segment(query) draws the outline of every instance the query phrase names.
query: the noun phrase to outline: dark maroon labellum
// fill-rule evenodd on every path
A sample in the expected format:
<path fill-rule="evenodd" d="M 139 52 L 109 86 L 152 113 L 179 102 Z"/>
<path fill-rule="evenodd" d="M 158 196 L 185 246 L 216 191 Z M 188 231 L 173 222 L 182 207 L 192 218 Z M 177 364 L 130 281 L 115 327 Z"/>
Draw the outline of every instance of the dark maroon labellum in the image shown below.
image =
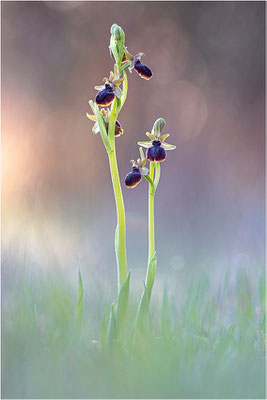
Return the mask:
<path fill-rule="evenodd" d="M 128 173 L 125 179 L 125 184 L 128 188 L 132 188 L 136 187 L 141 180 L 142 176 L 139 169 L 140 168 L 134 167 L 132 168 L 132 172 Z"/>
<path fill-rule="evenodd" d="M 114 93 L 112 88 L 111 85 L 107 84 L 105 84 L 105 88 L 103 90 L 99 91 L 95 99 L 97 104 L 103 106 L 107 106 L 113 101 L 115 97 L 115 93 Z"/>
<path fill-rule="evenodd" d="M 141 77 L 148 80 L 152 77 L 152 72 L 149 67 L 142 63 L 141 62 L 139 59 L 136 59 L 134 63 L 134 68 Z"/>
<path fill-rule="evenodd" d="M 152 145 L 147 151 L 147 158 L 151 161 L 161 162 L 165 160 L 166 158 L 166 152 L 164 148 L 162 147 L 161 146 L 161 142 L 159 141 L 154 141 L 153 140 Z"/>
<path fill-rule="evenodd" d="M 119 136 L 122 135 L 123 131 L 122 127 L 119 121 L 117 120 L 116 119 L 115 130 L 115 136 Z M 107 133 L 108 135 L 108 131 L 109 123 L 106 123 L 106 127 Z"/>
<path fill-rule="evenodd" d="M 115 136 L 120 136 L 123 132 L 122 126 L 121 125 L 119 121 L 117 120 L 116 119 L 115 128 Z"/>

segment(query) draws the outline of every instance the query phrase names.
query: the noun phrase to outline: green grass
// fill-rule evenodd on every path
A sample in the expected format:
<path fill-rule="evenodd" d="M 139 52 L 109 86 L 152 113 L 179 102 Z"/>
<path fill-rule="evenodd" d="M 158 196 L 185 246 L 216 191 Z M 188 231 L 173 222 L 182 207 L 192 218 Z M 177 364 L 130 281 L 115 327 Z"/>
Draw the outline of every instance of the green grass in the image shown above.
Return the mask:
<path fill-rule="evenodd" d="M 78 276 L 76 287 L 58 272 L 36 272 L 27 276 L 10 268 L 3 273 L 2 341 L 2 398 L 264 398 L 264 334 L 265 330 L 264 315 L 264 277 L 262 272 L 254 271 L 250 276 L 244 271 L 240 270 L 233 281 L 228 275 L 220 284 L 216 284 L 205 274 L 197 276 L 184 288 L 185 296 L 181 296 L 168 286 L 155 300 L 156 287 L 152 299 L 150 330 L 134 344 L 132 340 L 134 320 L 140 296 L 132 293 L 130 299 L 125 342 L 123 348 L 102 346 L 109 320 L 110 305 L 115 297 L 115 289 L 107 291 L 106 287 L 82 286 L 80 281 L 78 307 Z M 84 296 L 83 303 L 80 297 L 83 290 Z"/>

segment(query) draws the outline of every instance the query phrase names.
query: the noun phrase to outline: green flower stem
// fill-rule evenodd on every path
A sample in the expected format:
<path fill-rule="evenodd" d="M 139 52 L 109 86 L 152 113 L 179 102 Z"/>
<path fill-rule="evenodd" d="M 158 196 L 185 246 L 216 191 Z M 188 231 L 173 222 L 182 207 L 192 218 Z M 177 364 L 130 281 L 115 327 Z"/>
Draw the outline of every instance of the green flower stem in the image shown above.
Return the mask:
<path fill-rule="evenodd" d="M 148 234 L 149 244 L 148 261 L 148 265 L 155 252 L 155 238 L 154 217 L 154 201 L 155 193 L 154 188 L 150 183 L 149 187 L 148 204 L 148 230 L 149 236 Z M 154 181 L 154 176 L 155 164 L 154 162 L 150 162 L 150 175 L 149 175 L 152 181 Z M 146 283 L 147 283 L 148 276 L 149 274 L 149 269 L 147 272 Z"/>
<path fill-rule="evenodd" d="M 109 124 L 109 128 L 108 135 L 112 150 L 108 152 L 109 163 L 116 205 L 117 217 L 117 225 L 115 237 L 115 246 L 117 263 L 118 283 L 118 289 L 119 291 L 127 276 L 127 266 L 126 243 L 125 213 L 124 204 L 121 187 L 118 168 L 117 162 L 115 142 L 115 123 L 117 118 L 117 114 L 115 110 L 115 100 L 112 105 L 110 116 Z"/>
<path fill-rule="evenodd" d="M 156 189 L 159 182 L 160 176 L 160 162 L 150 162 L 150 174 L 145 176 L 145 177 L 149 183 L 148 198 L 148 237 L 149 245 L 148 260 L 146 277 L 145 282 L 145 287 L 138 307 L 136 319 L 135 324 L 135 334 L 134 332 L 135 339 L 139 331 L 144 331 L 146 324 L 149 311 L 149 304 L 151 296 L 153 286 L 155 278 L 156 265 L 155 242 L 155 235 L 154 212 L 154 201 Z"/>
<path fill-rule="evenodd" d="M 156 189 L 159 181 L 160 175 L 160 164 L 158 163 L 150 162 L 150 172 L 149 176 L 150 180 L 148 196 L 148 234 L 149 248 L 148 257 L 147 272 L 146 276 L 145 285 L 147 292 L 147 297 L 149 303 L 150 299 L 154 282 L 155 276 L 156 261 L 155 256 L 155 233 L 154 210 L 154 201 Z M 155 178 L 153 177 L 155 173 Z"/>
<path fill-rule="evenodd" d="M 156 164 L 156 165 L 154 184 L 154 192 L 155 194 L 160 178 L 160 173 L 161 169 L 160 166 L 160 162 L 158 162 L 154 164 Z"/>
<path fill-rule="evenodd" d="M 123 83 L 123 90 L 121 100 L 120 107 L 119 105 L 117 113 L 118 115 L 125 102 L 127 96 L 128 90 L 128 82 L 127 75 L 126 71 L 123 71 L 124 80 Z"/>

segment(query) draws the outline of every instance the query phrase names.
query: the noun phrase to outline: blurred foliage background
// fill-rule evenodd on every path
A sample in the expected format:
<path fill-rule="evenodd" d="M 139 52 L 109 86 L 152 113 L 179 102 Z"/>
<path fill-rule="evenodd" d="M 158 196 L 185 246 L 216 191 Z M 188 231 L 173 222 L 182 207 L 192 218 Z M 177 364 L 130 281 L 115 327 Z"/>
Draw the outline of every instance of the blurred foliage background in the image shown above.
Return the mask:
<path fill-rule="evenodd" d="M 47 266 L 47 261 L 40 258 L 53 253 L 60 265 L 73 267 L 75 255 L 79 256 L 82 265 L 96 272 L 115 275 L 113 244 L 115 213 L 107 159 L 100 137 L 91 135 L 92 124 L 84 115 L 89 109 L 88 100 L 95 97 L 94 85 L 99 85 L 112 68 L 113 63 L 108 51 L 110 25 L 115 22 L 124 27 L 128 49 L 135 54 L 142 50 L 146 55 L 143 59 L 155 73 L 153 79 L 147 83 L 134 72 L 129 78 L 129 95 L 120 117 L 125 133 L 117 142 L 121 179 L 129 170 L 129 160 L 138 157 L 137 141 L 143 139 L 157 117 L 162 116 L 167 120 L 166 132 L 171 133 L 171 143 L 177 144 L 177 150 L 168 154 L 168 158 L 162 167 L 162 176 L 156 201 L 157 242 L 159 265 L 169 268 L 179 260 L 190 269 L 201 262 L 205 267 L 220 263 L 227 264 L 240 257 L 255 257 L 262 262 L 264 243 L 264 3 L 260 2 L 71 2 L 2 2 L 2 83 L 3 141 L 2 145 L 3 209 L 3 242 L 16 248 L 16 255 L 30 260 L 34 257 Z M 134 190 L 124 189 L 128 222 L 127 226 L 129 263 L 135 270 L 142 266 L 146 254 L 146 236 L 147 188 L 145 180 Z M 36 229 L 44 241 L 38 242 Z"/>
<path fill-rule="evenodd" d="M 234 283 L 241 267 L 251 280 L 258 270 L 263 271 L 264 253 L 264 87 L 265 54 L 264 50 L 265 2 L 4 2 L 2 8 L 2 253 L 3 319 L 9 332 L 17 300 L 27 297 L 28 286 L 37 291 L 36 297 L 28 293 L 28 297 L 38 302 L 38 291 L 46 281 L 41 275 L 48 272 L 50 279 L 67 280 L 67 294 L 77 289 L 77 271 L 79 266 L 83 274 L 85 292 L 99 297 L 88 303 L 97 321 L 103 309 L 100 299 L 105 289 L 109 301 L 114 300 L 116 289 L 116 269 L 113 239 L 116 221 L 113 195 L 107 159 L 100 137 L 91 135 L 92 124 L 85 116 L 89 109 L 88 101 L 96 96 L 95 88 L 114 66 L 108 50 L 110 26 L 115 22 L 124 28 L 128 50 L 134 54 L 142 51 L 146 56 L 141 60 L 152 69 L 154 77 L 146 83 L 134 72 L 129 77 L 129 94 L 119 119 L 126 133 L 117 140 L 119 166 L 122 180 L 130 169 L 129 160 L 138 158 L 137 140 L 145 140 L 145 132 L 151 129 L 154 121 L 161 116 L 167 120 L 166 133 L 171 133 L 170 142 L 178 148 L 168 153 L 166 162 L 162 165 L 162 175 L 156 198 L 156 242 L 158 265 L 155 288 L 153 296 L 155 304 L 162 295 L 164 287 L 169 287 L 177 302 L 186 292 L 185 283 L 202 271 L 207 272 L 215 286 L 229 273 L 230 281 Z M 135 190 L 123 188 L 127 217 L 128 263 L 132 271 L 132 293 L 141 295 L 145 273 L 147 250 L 147 184 L 144 180 Z M 3 344 L 8 346 L 7 333 Z M 12 339 L 8 348 L 15 348 Z M 17 346 L 23 350 L 24 342 Z M 28 361 L 21 355 L 26 366 Z"/>

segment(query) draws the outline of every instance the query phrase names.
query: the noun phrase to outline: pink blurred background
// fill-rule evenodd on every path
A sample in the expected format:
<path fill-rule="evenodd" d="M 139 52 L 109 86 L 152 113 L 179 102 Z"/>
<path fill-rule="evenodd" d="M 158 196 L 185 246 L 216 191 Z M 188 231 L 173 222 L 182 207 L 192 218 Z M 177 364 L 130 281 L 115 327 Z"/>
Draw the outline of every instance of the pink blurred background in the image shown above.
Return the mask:
<path fill-rule="evenodd" d="M 116 221 L 113 196 L 106 154 L 99 136 L 92 136 L 92 123 L 84 116 L 89 110 L 88 99 L 94 99 L 96 92 L 93 86 L 101 84 L 103 77 L 108 75 L 113 66 L 108 50 L 110 26 L 115 22 L 123 27 L 129 52 L 145 52 L 143 60 L 155 73 L 150 81 L 143 80 L 135 73 L 129 76 L 129 94 L 119 118 L 126 132 L 117 141 L 119 165 L 122 181 L 130 169 L 129 160 L 138 158 L 137 140 L 145 140 L 145 132 L 150 130 L 156 118 L 162 116 L 167 120 L 166 132 L 171 134 L 169 142 L 178 146 L 175 151 L 170 152 L 162 166 L 162 175 L 156 198 L 156 232 L 159 274 L 185 273 L 191 275 L 196 268 L 224 269 L 245 263 L 251 268 L 263 261 L 264 252 L 264 30 L 264 2 L 2 2 L 2 193 L 3 256 L 8 265 L 74 268 L 77 255 L 82 269 L 86 269 L 94 279 L 105 274 L 116 284 L 116 272 L 113 239 Z M 123 188 L 127 217 L 128 261 L 131 268 L 143 278 L 146 261 L 147 231 L 147 184 L 144 180 L 135 190 Z"/>

